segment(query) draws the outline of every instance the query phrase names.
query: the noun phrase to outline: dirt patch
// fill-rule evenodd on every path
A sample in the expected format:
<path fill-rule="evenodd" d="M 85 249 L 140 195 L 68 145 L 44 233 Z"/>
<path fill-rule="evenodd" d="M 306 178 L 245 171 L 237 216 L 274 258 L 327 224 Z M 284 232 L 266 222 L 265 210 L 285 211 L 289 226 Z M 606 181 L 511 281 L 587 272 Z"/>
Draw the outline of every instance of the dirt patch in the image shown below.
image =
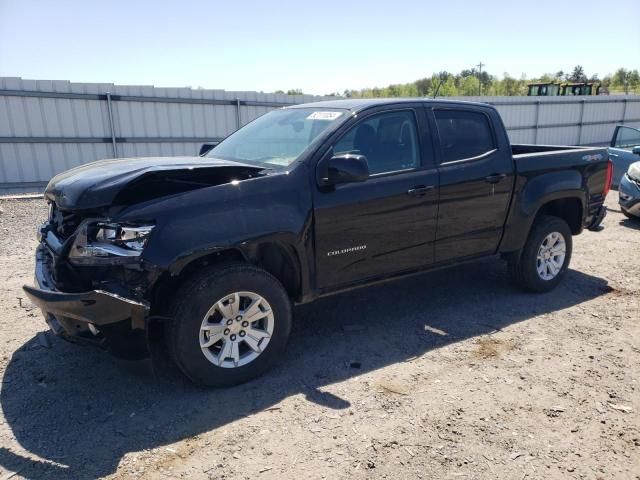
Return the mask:
<path fill-rule="evenodd" d="M 147 363 L 123 363 L 92 349 L 68 344 L 49 334 L 39 312 L 23 297 L 21 285 L 32 281 L 36 225 L 46 217 L 46 207 L 41 200 L 0 201 L 0 478 L 36 478 L 343 479 L 499 479 L 637 479 L 640 471 L 640 302 L 640 231 L 619 213 L 609 212 L 602 232 L 585 232 L 575 238 L 571 269 L 559 289 L 544 295 L 525 294 L 510 286 L 504 265 L 489 260 L 329 298 L 295 309 L 295 323 L 289 348 L 278 368 L 256 381 L 232 389 L 208 390 L 192 386 L 173 370 L 153 368 Z M 607 203 L 615 207 L 615 191 Z"/>
<path fill-rule="evenodd" d="M 504 353 L 514 349 L 516 344 L 510 340 L 505 341 L 492 337 L 484 337 L 477 340 L 477 349 L 473 352 L 475 356 L 485 359 L 499 357 Z"/>

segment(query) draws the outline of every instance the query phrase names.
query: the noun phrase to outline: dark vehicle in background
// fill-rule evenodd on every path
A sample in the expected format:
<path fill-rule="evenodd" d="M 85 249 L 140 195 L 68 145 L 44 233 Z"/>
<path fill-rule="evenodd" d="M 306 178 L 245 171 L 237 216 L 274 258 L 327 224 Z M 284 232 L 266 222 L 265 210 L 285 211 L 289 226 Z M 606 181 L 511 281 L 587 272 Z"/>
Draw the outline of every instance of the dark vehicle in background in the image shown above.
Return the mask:
<path fill-rule="evenodd" d="M 99 344 L 122 356 L 142 356 L 154 342 L 165 342 L 175 363 L 192 381 L 213 386 L 235 385 L 261 374 L 281 355 L 291 331 L 292 304 L 310 302 L 318 297 L 471 260 L 490 257 L 505 260 L 515 284 L 531 292 L 546 292 L 557 286 L 569 268 L 573 236 L 599 223 L 605 212 L 603 203 L 611 182 L 612 167 L 605 148 L 510 145 L 504 126 L 495 108 L 484 104 L 416 99 L 380 99 L 319 102 L 272 111 L 233 133 L 202 157 L 101 160 L 53 177 L 45 192 L 51 215 L 40 231 L 41 242 L 36 253 L 36 286 L 23 287 L 31 300 L 41 308 L 51 329 L 63 338 Z"/>
<path fill-rule="evenodd" d="M 559 83 L 551 82 L 538 82 L 528 84 L 528 96 L 559 96 L 561 91 L 561 86 Z"/>

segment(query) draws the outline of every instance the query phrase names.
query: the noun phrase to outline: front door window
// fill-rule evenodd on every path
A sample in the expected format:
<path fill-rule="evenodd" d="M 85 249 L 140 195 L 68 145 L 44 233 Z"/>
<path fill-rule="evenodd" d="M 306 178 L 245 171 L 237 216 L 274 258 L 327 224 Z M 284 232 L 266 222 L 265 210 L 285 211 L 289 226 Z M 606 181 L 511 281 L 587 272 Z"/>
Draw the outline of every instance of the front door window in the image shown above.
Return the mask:
<path fill-rule="evenodd" d="M 416 168 L 419 164 L 419 151 L 416 122 L 412 111 L 396 111 L 373 115 L 352 128 L 335 144 L 333 149 L 334 155 L 345 153 L 358 153 L 366 156 L 368 161 L 370 174 L 373 175 Z"/>

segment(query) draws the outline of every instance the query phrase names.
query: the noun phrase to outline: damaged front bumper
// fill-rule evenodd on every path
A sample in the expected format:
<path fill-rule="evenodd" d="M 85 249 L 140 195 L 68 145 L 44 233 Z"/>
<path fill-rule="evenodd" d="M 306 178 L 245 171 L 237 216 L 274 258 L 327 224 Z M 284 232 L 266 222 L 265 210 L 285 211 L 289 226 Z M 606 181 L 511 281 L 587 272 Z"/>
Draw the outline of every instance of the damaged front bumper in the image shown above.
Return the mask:
<path fill-rule="evenodd" d="M 35 286 L 24 285 L 23 289 L 30 300 L 41 309 L 49 326 L 56 335 L 75 342 L 92 343 L 111 348 L 116 354 L 118 350 L 134 351 L 146 348 L 145 326 L 150 307 L 144 303 L 126 298 L 103 290 L 94 290 L 83 292 L 65 292 L 57 290 L 52 274 L 52 255 L 43 242 L 36 251 Z"/>

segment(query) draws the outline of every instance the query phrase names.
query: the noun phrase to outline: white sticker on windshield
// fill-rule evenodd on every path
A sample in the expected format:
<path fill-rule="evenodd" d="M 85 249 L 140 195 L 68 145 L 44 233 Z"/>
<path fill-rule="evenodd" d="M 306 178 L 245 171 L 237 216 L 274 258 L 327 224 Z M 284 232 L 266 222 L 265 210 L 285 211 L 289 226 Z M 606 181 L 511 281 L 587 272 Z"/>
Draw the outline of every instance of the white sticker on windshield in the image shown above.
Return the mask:
<path fill-rule="evenodd" d="M 342 115 L 342 112 L 330 111 L 317 111 L 312 113 L 305 118 L 308 120 L 323 120 L 332 121 Z"/>

